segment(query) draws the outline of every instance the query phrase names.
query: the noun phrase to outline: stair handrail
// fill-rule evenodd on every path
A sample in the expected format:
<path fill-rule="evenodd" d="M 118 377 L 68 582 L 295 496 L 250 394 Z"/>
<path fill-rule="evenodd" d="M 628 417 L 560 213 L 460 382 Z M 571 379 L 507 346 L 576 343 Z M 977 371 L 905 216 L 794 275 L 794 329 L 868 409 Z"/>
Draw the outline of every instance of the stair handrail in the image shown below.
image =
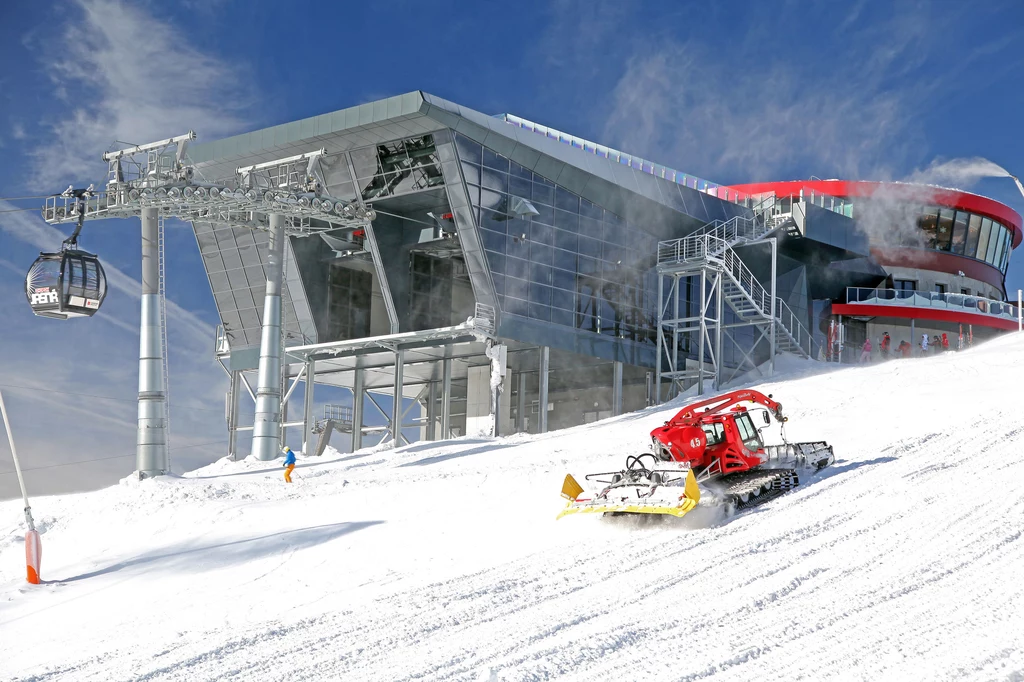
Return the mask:
<path fill-rule="evenodd" d="M 719 245 L 723 250 L 721 256 L 718 258 L 733 279 L 742 289 L 764 316 L 774 318 L 800 349 L 807 345 L 806 351 L 809 357 L 813 357 L 813 337 L 799 318 L 781 297 L 776 296 L 776 312 L 772 315 L 770 294 L 756 278 L 746 265 L 729 246 Z M 708 236 L 709 241 L 717 239 Z"/>

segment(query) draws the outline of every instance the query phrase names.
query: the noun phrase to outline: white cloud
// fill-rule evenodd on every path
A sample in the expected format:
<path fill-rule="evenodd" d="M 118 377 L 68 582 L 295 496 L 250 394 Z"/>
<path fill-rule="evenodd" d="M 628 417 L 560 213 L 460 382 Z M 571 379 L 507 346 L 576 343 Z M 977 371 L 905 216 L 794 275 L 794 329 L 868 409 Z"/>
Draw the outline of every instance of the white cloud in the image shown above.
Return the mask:
<path fill-rule="evenodd" d="M 636 44 L 613 84 L 608 105 L 592 97 L 606 113 L 603 139 L 620 148 L 720 182 L 780 179 L 780 172 L 806 175 L 889 178 L 920 162 L 927 145 L 919 124 L 919 115 L 947 91 L 934 73 L 947 77 L 976 56 L 965 45 L 959 53 L 934 39 L 957 22 L 957 12 L 936 13 L 930 3 L 911 0 L 895 3 L 883 19 L 868 17 L 864 2 L 853 5 L 843 16 L 826 7 L 788 6 L 738 22 L 734 37 L 711 43 L 698 34 L 685 41 L 653 36 Z M 834 47 L 825 55 L 812 55 L 802 48 L 797 30 L 818 31 L 815 41 L 830 40 Z"/>
<path fill-rule="evenodd" d="M 24 140 L 27 136 L 24 126 L 20 123 L 14 123 L 11 127 L 11 134 L 14 139 L 19 140 Z"/>
<path fill-rule="evenodd" d="M 42 122 L 51 141 L 32 150 L 31 182 L 35 188 L 61 188 L 61 183 L 97 180 L 105 170 L 99 156 L 116 140 L 137 144 L 179 135 L 192 128 L 204 139 L 215 139 L 236 132 L 244 123 L 241 111 L 252 101 L 235 67 L 190 45 L 184 32 L 148 13 L 144 5 L 117 0 L 78 0 L 63 30 L 63 39 L 40 43 L 44 70 L 52 76 L 56 90 L 66 92 L 69 105 L 56 119 Z"/>

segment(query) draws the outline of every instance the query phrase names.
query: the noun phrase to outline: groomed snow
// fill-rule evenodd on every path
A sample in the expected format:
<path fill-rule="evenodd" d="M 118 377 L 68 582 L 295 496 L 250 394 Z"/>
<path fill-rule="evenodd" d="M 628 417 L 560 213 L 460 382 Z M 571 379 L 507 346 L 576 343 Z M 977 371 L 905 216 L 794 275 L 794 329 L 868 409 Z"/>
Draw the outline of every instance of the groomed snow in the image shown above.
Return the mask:
<path fill-rule="evenodd" d="M 754 510 L 729 518 L 705 505 L 681 520 L 647 521 L 576 516 L 554 521 L 564 503 L 558 494 L 564 474 L 608 470 L 646 448 L 648 432 L 680 407 L 672 405 L 543 436 L 414 445 L 400 450 L 301 459 L 290 487 L 283 482 L 280 463 L 222 461 L 178 479 L 130 480 L 98 492 L 33 500 L 43 540 L 43 586 L 25 584 L 20 499 L 0 504 L 0 678 L 43 680 L 762 680 L 767 679 L 1024 680 L 1024 421 L 1019 393 L 1024 381 L 1024 336 L 1015 334 L 966 352 L 802 376 L 758 385 L 785 405 L 790 440 L 825 439 L 835 447 L 837 463 L 810 484 Z"/>

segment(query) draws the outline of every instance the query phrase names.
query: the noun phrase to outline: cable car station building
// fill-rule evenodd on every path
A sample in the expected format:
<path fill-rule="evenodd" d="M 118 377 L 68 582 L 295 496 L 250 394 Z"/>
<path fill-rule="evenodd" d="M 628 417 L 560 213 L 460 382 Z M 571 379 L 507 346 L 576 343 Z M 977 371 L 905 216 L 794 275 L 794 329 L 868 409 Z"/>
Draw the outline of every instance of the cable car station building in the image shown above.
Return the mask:
<path fill-rule="evenodd" d="M 246 376 L 262 367 L 261 358 L 278 352 L 283 359 L 277 395 L 287 400 L 299 380 L 350 388 L 356 399 L 341 428 L 351 433 L 353 450 L 363 445 L 365 396 L 388 394 L 396 407 L 413 398 L 425 416 L 413 420 L 398 406 L 389 417 L 389 437 L 403 445 L 402 429 L 415 425 L 427 440 L 477 433 L 543 432 L 645 407 L 694 384 L 704 391 L 746 374 L 770 371 L 779 352 L 822 358 L 823 330 L 836 313 L 863 324 L 883 316 L 939 329 L 969 318 L 975 335 L 1007 328 L 1017 313 L 1006 301 L 1003 281 L 1011 250 L 1021 242 L 1021 217 L 1003 204 L 961 192 L 953 198 L 920 186 L 912 198 L 898 197 L 895 204 L 936 207 L 916 228 L 937 245 L 885 241 L 874 228 L 885 221 L 869 205 L 865 184 L 802 182 L 728 188 L 511 115 L 489 116 L 427 94 L 415 92 L 188 148 L 196 176 L 214 184 L 248 168 L 322 150 L 317 159 L 327 193 L 376 217 L 361 224 L 291 235 L 283 241 L 280 327 L 263 313 L 273 256 L 268 232 L 192 221 L 222 324 L 216 352 L 231 376 L 229 423 L 233 455 L 236 447 L 241 396 L 260 397 Z M 302 419 L 288 423 L 286 406 L 279 424 L 302 427 L 307 441 L 313 418 L 312 391 L 308 391 Z M 917 281 L 921 300 L 885 291 L 906 291 L 904 281 Z M 943 315 L 915 317 L 923 307 L 941 308 Z M 875 221 L 866 230 L 861 213 Z"/>

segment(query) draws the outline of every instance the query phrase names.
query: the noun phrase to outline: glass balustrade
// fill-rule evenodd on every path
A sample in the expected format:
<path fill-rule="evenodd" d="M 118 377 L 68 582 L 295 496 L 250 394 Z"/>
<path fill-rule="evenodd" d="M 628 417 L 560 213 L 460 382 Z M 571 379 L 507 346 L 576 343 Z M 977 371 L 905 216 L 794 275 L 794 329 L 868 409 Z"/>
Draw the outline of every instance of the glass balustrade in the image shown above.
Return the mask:
<path fill-rule="evenodd" d="M 888 305 L 902 307 L 913 307 L 934 308 L 986 315 L 1016 322 L 1018 313 L 1017 306 L 1009 303 L 966 294 L 930 292 L 922 291 L 849 287 L 847 291 L 847 304 Z"/>

